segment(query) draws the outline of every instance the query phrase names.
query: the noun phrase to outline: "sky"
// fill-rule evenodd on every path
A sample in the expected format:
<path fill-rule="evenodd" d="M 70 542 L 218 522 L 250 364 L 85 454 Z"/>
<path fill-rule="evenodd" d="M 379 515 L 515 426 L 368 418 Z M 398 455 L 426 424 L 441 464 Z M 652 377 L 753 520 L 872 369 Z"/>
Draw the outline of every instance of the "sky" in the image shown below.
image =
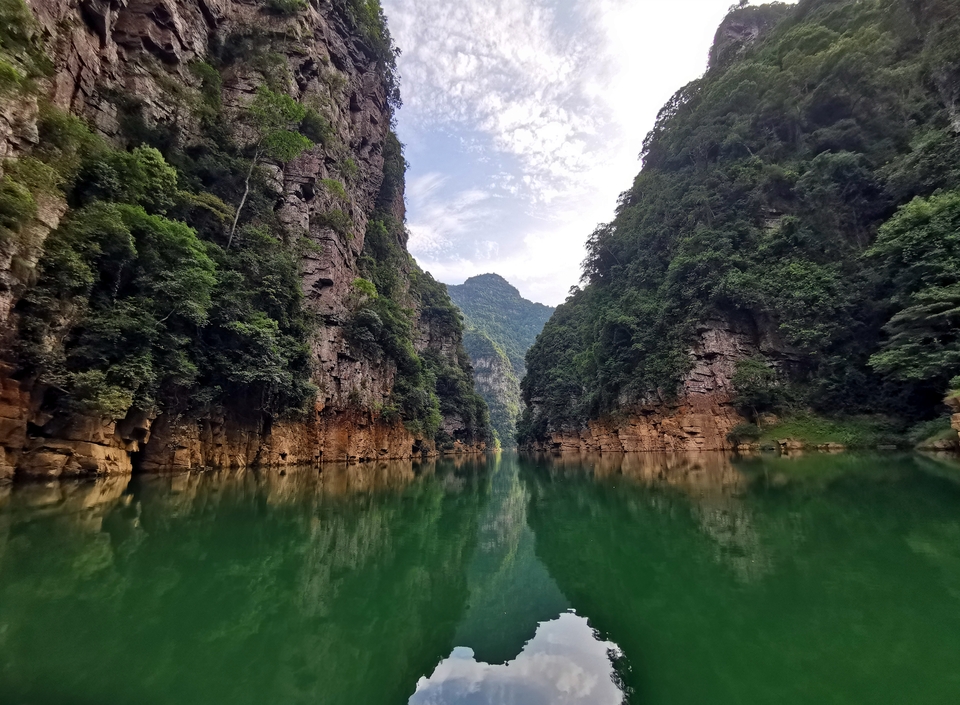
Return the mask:
<path fill-rule="evenodd" d="M 733 0 L 382 0 L 390 29 L 401 54 L 398 62 L 403 103 L 397 117 L 397 130 L 409 164 L 406 193 L 410 250 L 422 267 L 446 284 L 459 284 L 478 273 L 497 272 L 517 287 L 525 298 L 555 306 L 579 280 L 585 242 L 597 225 L 612 219 L 618 195 L 629 188 L 641 166 L 638 153 L 662 106 L 682 86 L 703 74 L 714 35 Z"/>

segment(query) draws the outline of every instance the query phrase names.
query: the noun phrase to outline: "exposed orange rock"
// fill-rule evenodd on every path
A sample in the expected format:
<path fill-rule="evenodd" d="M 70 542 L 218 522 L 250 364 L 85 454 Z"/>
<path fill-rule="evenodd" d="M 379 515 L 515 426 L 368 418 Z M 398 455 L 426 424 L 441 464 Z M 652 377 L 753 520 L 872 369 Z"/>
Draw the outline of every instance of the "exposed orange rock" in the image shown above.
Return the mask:
<path fill-rule="evenodd" d="M 944 398 L 944 403 L 952 410 L 951 423 L 952 428 L 956 430 L 960 433 L 960 397 L 951 395 Z"/>
<path fill-rule="evenodd" d="M 731 404 L 734 392 L 731 380 L 738 360 L 756 353 L 759 345 L 755 333 L 723 321 L 711 321 L 701 326 L 699 342 L 690 350 L 691 368 L 683 381 L 681 395 L 675 400 L 658 399 L 638 404 L 628 404 L 617 414 L 588 422 L 585 428 L 558 430 L 532 447 L 540 451 L 617 453 L 622 452 L 708 451 L 731 450 L 735 447 L 727 439 L 727 434 L 737 425 L 746 421 Z"/>
<path fill-rule="evenodd" d="M 202 83 L 191 67 L 236 32 L 261 31 L 272 36 L 287 36 L 295 23 L 298 43 L 277 43 L 277 53 L 296 78 L 292 98 L 327 94 L 331 79 L 344 84 L 327 115 L 339 146 L 317 145 L 283 168 L 273 165 L 277 216 L 292 233 L 305 235 L 317 246 L 306 253 L 302 263 L 305 304 L 323 323 L 311 341 L 318 398 L 315 418 L 298 422 L 272 422 L 266 415 L 252 412 L 207 413 L 201 418 L 131 411 L 123 420 L 73 414 L 44 404 L 45 389 L 16 374 L 16 302 L 33 277 L 46 235 L 57 227 L 67 205 L 60 198 L 39 198 L 37 217 L 27 230 L 29 248 L 0 243 L 0 482 L 16 476 L 125 475 L 135 470 L 180 471 L 212 467 L 239 468 L 262 464 L 282 465 L 382 458 L 408 458 L 438 453 L 433 444 L 412 434 L 398 421 L 386 422 L 375 410 L 389 404 L 397 370 L 391 361 L 354 350 L 345 332 L 367 224 L 383 183 L 383 150 L 392 115 L 377 64 L 368 55 L 363 41 L 330 3 L 309 4 L 294 18 L 264 11 L 264 4 L 235 0 L 168 2 L 67 2 L 63 0 L 28 0 L 56 68 L 50 80 L 41 82 L 41 90 L 52 104 L 81 117 L 107 141 L 121 141 L 123 112 L 111 95 L 134 94 L 144 123 L 176 130 L 183 146 L 202 143 L 198 120 L 181 103 L 183 97 L 168 88 L 173 82 L 187 95 L 196 95 Z M 37 100 L 0 96 L 0 177 L 4 160 L 22 157 L 37 141 Z M 353 227 L 350 233 L 340 233 L 313 217 L 344 205 L 317 184 L 336 176 L 345 146 L 358 172 L 345 186 Z M 250 101 L 263 77 L 241 61 L 224 76 L 222 101 L 227 118 Z M 456 362 L 460 337 L 435 329 L 415 311 L 416 349 Z M 388 209 L 398 221 L 405 220 L 402 186 Z M 450 415 L 442 424 L 449 435 L 464 429 L 462 420 Z M 457 443 L 447 453 L 481 452 L 485 446 Z"/>
<path fill-rule="evenodd" d="M 0 369 L 0 480 L 12 480 L 15 469 L 18 477 L 50 478 L 84 475 L 125 475 L 137 470 L 156 473 L 175 473 L 210 468 L 241 468 L 264 465 L 277 466 L 307 465 L 340 461 L 365 461 L 379 459 L 409 459 L 451 454 L 483 453 L 487 448 L 482 442 L 468 446 L 459 442 L 440 452 L 432 441 L 412 434 L 400 421 L 388 423 L 376 414 L 357 410 L 326 410 L 318 412 L 316 420 L 276 423 L 267 427 L 258 415 L 247 417 L 178 418 L 162 414 L 154 420 L 138 413 L 120 421 L 77 415 L 45 422 L 30 394 Z"/>

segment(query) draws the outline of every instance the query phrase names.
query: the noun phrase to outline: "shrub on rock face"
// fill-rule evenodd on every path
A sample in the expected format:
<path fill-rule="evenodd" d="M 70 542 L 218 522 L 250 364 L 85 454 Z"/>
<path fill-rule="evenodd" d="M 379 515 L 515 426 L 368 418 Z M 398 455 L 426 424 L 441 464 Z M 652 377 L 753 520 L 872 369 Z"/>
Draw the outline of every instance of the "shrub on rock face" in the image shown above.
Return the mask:
<path fill-rule="evenodd" d="M 278 14 L 289 16 L 295 15 L 306 10 L 309 6 L 307 0 L 267 0 L 267 7 Z"/>
<path fill-rule="evenodd" d="M 741 412 L 749 416 L 752 420 L 757 421 L 763 413 L 778 410 L 784 399 L 784 392 L 775 369 L 762 359 L 752 358 L 737 361 L 732 379 L 735 392 L 733 403 Z"/>
<path fill-rule="evenodd" d="M 727 440 L 734 445 L 757 442 L 761 438 L 762 430 L 756 424 L 750 423 L 743 423 L 737 425 L 728 433 Z"/>

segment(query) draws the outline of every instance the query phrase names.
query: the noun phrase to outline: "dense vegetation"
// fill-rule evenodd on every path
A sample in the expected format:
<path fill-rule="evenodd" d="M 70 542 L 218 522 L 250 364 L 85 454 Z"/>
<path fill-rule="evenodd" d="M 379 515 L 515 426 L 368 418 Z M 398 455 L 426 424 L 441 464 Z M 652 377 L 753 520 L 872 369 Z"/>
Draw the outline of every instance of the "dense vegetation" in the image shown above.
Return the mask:
<path fill-rule="evenodd" d="M 469 326 L 486 334 L 501 347 L 513 366 L 518 378 L 522 378 L 526 371 L 524 359 L 526 352 L 533 344 L 554 311 L 552 307 L 524 299 L 518 290 L 497 274 L 485 274 L 468 278 L 461 286 L 447 286 L 451 299 L 463 312 Z"/>
<path fill-rule="evenodd" d="M 489 410 L 490 422 L 497 443 L 502 447 L 513 447 L 515 443 L 516 422 L 520 409 L 520 385 L 519 380 L 508 358 L 501 347 L 486 334 L 475 328 L 467 328 L 464 337 L 464 346 L 476 369 L 483 367 L 475 376 L 476 388 L 486 403 Z"/>
<path fill-rule="evenodd" d="M 3 237 L 28 239 L 37 201 L 59 189 L 70 208 L 60 227 L 48 236 L 32 284 L 18 303 L 21 370 L 53 390 L 47 401 L 56 409 L 94 412 L 120 419 L 129 408 L 204 411 L 212 405 L 243 402 L 249 408 L 280 416 L 302 413 L 314 398 L 308 347 L 314 318 L 303 308 L 299 271 L 300 235 L 287 232 L 277 220 L 262 164 L 288 162 L 314 143 L 300 132 L 309 112 L 286 95 L 262 86 L 247 112 L 240 116 L 258 138 L 251 150 L 236 144 L 228 132 L 220 103 L 221 65 L 195 64 L 202 86 L 195 94 L 181 86 L 181 98 L 201 125 L 203 143 L 185 146 L 176 127 L 148 128 L 135 96 L 119 95 L 114 98 L 123 111 L 122 136 L 130 151 L 108 145 L 77 118 L 45 105 L 41 110 L 38 145 L 32 156 L 5 164 L 0 191 Z M 34 243 L 20 242 L 20 255 L 27 258 Z"/>
<path fill-rule="evenodd" d="M 780 338 L 776 359 L 763 359 L 774 377 L 775 404 L 835 413 L 882 413 L 918 418 L 937 414 L 937 404 L 960 369 L 957 304 L 960 290 L 960 111 L 960 7 L 949 0 L 802 0 L 796 4 L 735 8 L 719 30 L 706 75 L 681 89 L 663 109 L 643 148 L 643 169 L 620 199 L 614 221 L 598 227 L 589 239 L 583 286 L 560 307 L 528 356 L 522 435 L 537 438 L 549 428 L 574 425 L 644 399 L 673 395 L 686 369 L 697 323 L 713 317 L 745 319 Z M 751 44 L 751 26 L 761 31 Z"/>
<path fill-rule="evenodd" d="M 478 387 L 490 410 L 491 423 L 502 445 L 513 446 L 520 405 L 519 381 L 525 373 L 524 357 L 554 310 L 550 307 L 524 299 L 516 288 L 497 274 L 485 274 L 467 279 L 462 285 L 447 287 L 451 298 L 464 314 L 467 327 L 465 346 L 473 361 L 485 359 L 503 373 L 503 383 L 494 386 L 478 383 Z"/>
<path fill-rule="evenodd" d="M 438 338 L 462 340 L 463 323 L 443 284 L 436 282 L 430 274 L 422 271 L 405 250 L 406 234 L 404 225 L 391 215 L 391 208 L 401 192 L 405 164 L 401 143 L 391 131 L 384 149 L 384 175 L 375 210 L 366 230 L 361 266 L 366 277 L 353 282 L 358 302 L 347 328 L 349 339 L 369 354 L 392 361 L 398 371 L 390 401 L 381 411 L 388 417 L 402 417 L 410 430 L 434 438 L 440 448 L 447 448 L 456 440 L 469 442 L 490 435 L 489 414 L 485 402 L 475 391 L 469 358 L 461 342 L 454 351 L 455 360 L 432 350 L 417 351 L 416 331 L 425 329 Z M 444 416 L 462 419 L 463 428 L 452 435 L 440 426 Z"/>
<path fill-rule="evenodd" d="M 89 412 L 120 419 L 131 409 L 199 414 L 226 407 L 276 417 L 298 416 L 311 409 L 316 396 L 309 343 L 321 321 L 304 306 L 300 268 L 301 257 L 318 245 L 277 217 L 278 192 L 271 173 L 318 144 L 338 175 L 317 183 L 339 206 L 313 217 L 349 241 L 356 235 L 345 186 L 358 184 L 359 166 L 332 124 L 338 101 L 344 100 L 345 76 L 333 66 L 321 67 L 323 88 L 296 101 L 290 97 L 294 78 L 283 53 L 302 39 L 268 22 L 263 26 L 240 27 L 211 46 L 209 56 L 188 66 L 195 80 L 189 86 L 146 58 L 142 65 L 166 91 L 178 120 L 160 125 L 149 119 L 139 96 L 117 90 L 108 94 L 121 116 L 117 140 L 108 144 L 79 119 L 43 104 L 37 146 L 29 156 L 4 163 L 0 180 L 0 247 L 12 250 L 27 288 L 17 305 L 19 372 L 50 389 L 44 401 L 50 411 Z M 462 333 L 460 318 L 441 285 L 419 270 L 406 253 L 404 225 L 388 215 L 403 182 L 405 166 L 400 143 L 391 132 L 385 148 L 383 183 L 360 266 L 371 280 L 357 279 L 347 337 L 369 354 L 390 357 L 398 368 L 392 403 L 381 410 L 443 444 L 454 441 L 441 429 L 442 416 L 460 416 L 471 440 L 488 432 L 486 408 L 473 389 L 468 357 L 460 347 L 455 362 L 415 350 L 416 321 L 455 338 Z M 20 0 L 0 0 L 0 92 L 39 95 L 34 79 L 48 74 L 50 66 L 30 12 Z M 377 62 L 391 106 L 399 105 L 394 49 L 378 0 L 338 0 L 334 7 L 362 41 L 371 60 Z M 221 100 L 225 75 L 252 71 L 260 84 L 251 102 L 228 113 Z M 64 219 L 40 247 L 33 223 L 44 203 L 56 200 L 55 193 L 69 206 Z M 267 0 L 260 12 L 287 18 L 309 10 L 307 2 Z M 34 273 L 29 259 L 40 258 Z"/>

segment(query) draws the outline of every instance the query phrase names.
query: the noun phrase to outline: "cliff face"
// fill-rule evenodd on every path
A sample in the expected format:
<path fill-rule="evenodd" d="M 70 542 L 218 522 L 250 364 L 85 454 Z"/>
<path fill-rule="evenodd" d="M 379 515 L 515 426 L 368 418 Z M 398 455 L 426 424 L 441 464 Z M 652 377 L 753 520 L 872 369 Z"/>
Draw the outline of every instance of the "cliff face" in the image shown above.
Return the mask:
<path fill-rule="evenodd" d="M 709 67 L 714 69 L 726 66 L 732 63 L 773 28 L 788 12 L 789 8 L 786 4 L 777 3 L 765 5 L 741 7 L 730 12 L 721 24 L 716 33 L 709 57 Z"/>
<path fill-rule="evenodd" d="M 521 438 L 536 445 L 660 448 L 722 447 L 731 370 L 716 372 L 712 391 L 690 388 L 701 375 L 704 321 L 746 316 L 777 332 L 790 363 L 756 345 L 737 368 L 738 404 L 757 422 L 763 413 L 789 414 L 801 409 L 829 417 L 877 414 L 912 424 L 939 416 L 942 396 L 957 372 L 958 329 L 953 306 L 959 284 L 955 242 L 960 193 L 956 66 L 960 65 L 960 5 L 950 0 L 895 0 L 875 3 L 852 0 L 803 0 L 797 3 L 733 8 L 717 32 L 707 71 L 673 95 L 644 141 L 642 171 L 618 201 L 616 216 L 587 238 L 583 282 L 551 318 L 528 355 L 522 391 L 526 407 L 518 424 Z M 717 427 L 699 417 L 701 411 L 717 418 Z M 909 99 L 895 85 L 911 86 Z"/>
<path fill-rule="evenodd" d="M 531 449 L 543 452 L 654 452 L 731 450 L 735 446 L 726 438 L 729 432 L 745 420 L 732 405 L 735 390 L 732 381 L 737 361 L 761 355 L 781 365 L 788 364 L 790 356 L 777 336 L 748 319 L 707 321 L 698 328 L 698 342 L 689 350 L 690 368 L 683 380 L 680 393 L 673 398 L 653 398 L 634 403 L 624 400 L 621 412 L 590 421 L 580 428 L 565 428 L 549 431 L 544 439 L 528 444 Z"/>
<path fill-rule="evenodd" d="M 237 115 L 252 102 L 266 75 L 280 75 L 285 92 L 302 105 L 321 106 L 330 134 L 287 164 L 265 162 L 275 216 L 287 234 L 310 241 L 300 258 L 305 307 L 320 320 L 311 342 L 313 381 L 319 391 L 313 412 L 304 420 L 286 421 L 255 410 L 230 408 L 190 415 L 170 406 L 153 412 L 132 411 L 120 419 L 61 413 L 44 407 L 48 388 L 18 371 L 13 351 L 17 300 L 34 280 L 45 236 L 57 227 L 67 207 L 62 198 L 39 204 L 31 237 L 0 247 L 0 325 L 4 331 L 0 378 L 0 475 L 46 475 L 129 472 L 136 464 L 147 470 L 249 465 L 255 463 L 292 464 L 344 459 L 401 458 L 434 452 L 433 437 L 409 431 L 395 414 L 387 420 L 379 411 L 389 404 L 397 367 L 388 357 L 358 350 L 345 331 L 356 304 L 355 282 L 360 275 L 365 234 L 384 183 L 384 149 L 391 125 L 390 83 L 342 1 L 304 3 L 287 13 L 276 3 L 218 0 L 80 1 L 34 0 L 28 4 L 54 67 L 32 96 L 0 94 L 0 157 L 16 160 L 37 145 L 38 98 L 84 119 L 96 132 L 121 149 L 133 147 L 131 121 L 154 134 L 166 134 L 186 151 L 203 142 L 201 122 L 193 107 L 209 88 L 197 66 L 213 53 L 241 55 L 221 70 L 218 101 L 238 143 L 251 142 Z M 418 310 L 419 300 L 409 295 L 418 353 L 431 352 L 458 366 L 459 331 L 434 332 Z M 403 223 L 402 175 L 388 202 L 378 206 Z M 448 449 L 458 451 L 482 449 L 483 439 L 461 435 Z M 444 421 L 452 436 L 463 430 L 454 417 Z M 410 264 L 397 273 L 408 281 Z M 341 218 L 331 223 L 331 211 Z"/>
<path fill-rule="evenodd" d="M 489 409 L 491 425 L 495 431 L 502 447 L 515 447 L 515 428 L 520 406 L 520 386 L 517 373 L 503 349 L 486 334 L 476 329 L 468 329 L 464 338 L 465 347 L 471 359 L 478 393 L 483 397 Z"/>

